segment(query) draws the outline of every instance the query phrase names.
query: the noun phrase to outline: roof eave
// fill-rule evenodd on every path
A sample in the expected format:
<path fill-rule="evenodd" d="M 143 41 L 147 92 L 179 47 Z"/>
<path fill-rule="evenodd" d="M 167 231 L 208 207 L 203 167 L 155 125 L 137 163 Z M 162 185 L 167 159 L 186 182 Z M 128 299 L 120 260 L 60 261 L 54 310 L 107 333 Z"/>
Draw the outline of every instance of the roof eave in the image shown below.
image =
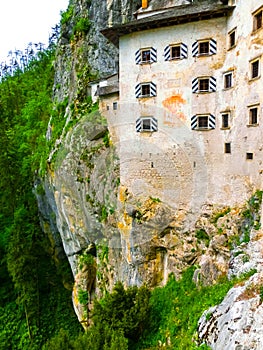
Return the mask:
<path fill-rule="evenodd" d="M 153 15 L 149 18 L 145 18 L 140 20 L 132 21 L 126 24 L 111 27 L 101 30 L 102 34 L 117 47 L 119 46 L 119 38 L 124 35 L 145 30 L 156 28 L 165 27 L 187 23 L 196 21 L 205 20 L 227 16 L 231 12 L 232 12 L 235 6 L 223 6 L 218 9 L 214 10 L 210 10 L 199 12 L 174 16 L 155 19 Z"/>

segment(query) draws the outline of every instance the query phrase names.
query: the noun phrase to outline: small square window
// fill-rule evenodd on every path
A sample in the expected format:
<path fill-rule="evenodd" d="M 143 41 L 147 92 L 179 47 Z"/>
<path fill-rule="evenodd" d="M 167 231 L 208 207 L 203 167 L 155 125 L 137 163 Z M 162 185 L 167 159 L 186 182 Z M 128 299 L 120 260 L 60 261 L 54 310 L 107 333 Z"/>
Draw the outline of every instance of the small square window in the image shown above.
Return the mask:
<path fill-rule="evenodd" d="M 118 108 L 118 103 L 117 102 L 113 102 L 113 110 L 117 110 Z"/>
<path fill-rule="evenodd" d="M 253 153 L 246 153 L 246 159 L 248 160 L 252 160 L 253 158 Z"/>
<path fill-rule="evenodd" d="M 257 125 L 258 123 L 258 107 L 251 107 L 249 110 L 249 125 Z"/>
<path fill-rule="evenodd" d="M 235 29 L 230 32 L 229 33 L 229 49 L 233 48 L 236 44 L 236 29 Z"/>
<path fill-rule="evenodd" d="M 207 129 L 208 127 L 208 116 L 198 116 L 197 123 L 198 121 L 198 128 L 203 129 Z"/>
<path fill-rule="evenodd" d="M 229 113 L 222 113 L 222 128 L 224 128 L 225 129 L 230 127 L 230 120 L 229 122 L 230 117 Z"/>
<path fill-rule="evenodd" d="M 206 42 L 199 42 L 199 49 L 198 51 L 199 55 L 205 55 L 209 54 L 210 50 L 209 41 L 204 41 Z"/>
<path fill-rule="evenodd" d="M 261 28 L 263 24 L 262 17 L 262 9 L 260 9 L 260 10 L 253 14 L 253 31 L 255 31 Z"/>
<path fill-rule="evenodd" d="M 226 154 L 230 154 L 231 152 L 231 143 L 225 143 L 224 147 L 225 145 L 225 149 L 224 149 Z"/>
<path fill-rule="evenodd" d="M 141 87 L 141 96 L 149 96 L 150 94 L 150 84 L 142 84 Z"/>
<path fill-rule="evenodd" d="M 232 87 L 233 85 L 233 72 L 227 72 L 229 73 L 225 73 L 224 76 L 224 88 L 227 89 Z"/>
<path fill-rule="evenodd" d="M 255 59 L 252 63 L 251 61 L 251 79 L 254 79 L 259 77 L 260 75 L 260 71 L 259 67 L 260 69 L 259 59 L 256 60 Z"/>
<path fill-rule="evenodd" d="M 151 61 L 151 52 L 148 48 L 147 50 L 142 50 L 141 53 L 141 61 L 142 63 L 146 63 Z"/>
<path fill-rule="evenodd" d="M 139 132 L 153 132 L 158 131 L 158 122 L 156 118 L 152 117 L 140 117 L 142 118 L 138 118 L 136 122 L 136 131 Z"/>
<path fill-rule="evenodd" d="M 177 46 L 171 46 L 171 50 L 170 55 L 171 55 L 171 59 L 180 59 L 181 57 L 181 46 L 179 45 L 175 45 Z"/>
<path fill-rule="evenodd" d="M 199 90 L 200 92 L 205 91 L 209 91 L 209 78 L 204 78 L 206 79 L 199 79 Z"/>

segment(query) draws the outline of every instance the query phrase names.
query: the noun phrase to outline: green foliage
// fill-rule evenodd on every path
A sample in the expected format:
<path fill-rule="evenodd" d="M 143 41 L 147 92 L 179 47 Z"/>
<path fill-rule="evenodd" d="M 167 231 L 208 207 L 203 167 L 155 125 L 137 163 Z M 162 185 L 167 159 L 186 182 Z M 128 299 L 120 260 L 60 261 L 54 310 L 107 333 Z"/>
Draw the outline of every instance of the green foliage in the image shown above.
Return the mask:
<path fill-rule="evenodd" d="M 83 269 L 84 266 L 94 265 L 95 261 L 93 255 L 84 253 L 85 254 L 80 255 L 78 258 L 78 267 L 80 270 Z"/>
<path fill-rule="evenodd" d="M 207 247 L 209 244 L 210 239 L 209 236 L 204 229 L 200 229 L 198 230 L 197 230 L 195 234 L 196 238 L 200 241 L 200 240 L 204 242 Z"/>
<path fill-rule="evenodd" d="M 66 11 L 62 12 L 61 13 L 61 22 L 60 20 L 61 25 L 66 25 L 70 22 L 73 17 L 74 11 L 74 6 L 72 5 L 70 5 Z"/>
<path fill-rule="evenodd" d="M 87 34 L 90 28 L 91 24 L 89 18 L 80 18 L 75 25 L 73 29 L 73 34 L 81 34 L 79 33 Z"/>

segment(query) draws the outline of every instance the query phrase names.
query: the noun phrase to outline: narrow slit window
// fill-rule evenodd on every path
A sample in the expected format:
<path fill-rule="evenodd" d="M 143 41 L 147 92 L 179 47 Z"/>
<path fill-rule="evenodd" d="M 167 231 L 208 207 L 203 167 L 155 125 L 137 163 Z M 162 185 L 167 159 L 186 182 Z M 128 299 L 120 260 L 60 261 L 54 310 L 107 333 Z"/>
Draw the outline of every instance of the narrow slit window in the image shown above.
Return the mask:
<path fill-rule="evenodd" d="M 258 78 L 260 74 L 258 73 L 260 73 L 259 66 L 260 68 L 259 59 L 256 60 L 252 62 L 251 63 L 251 79 L 253 79 Z"/>
<path fill-rule="evenodd" d="M 222 128 L 225 129 L 229 128 L 230 126 L 230 120 L 229 122 L 230 117 L 229 113 L 222 113 Z"/>
<path fill-rule="evenodd" d="M 249 125 L 257 125 L 258 123 L 258 107 L 251 107 L 249 110 Z"/>
<path fill-rule="evenodd" d="M 232 30 L 229 34 L 229 49 L 233 48 L 234 46 L 235 48 L 236 42 L 236 29 Z"/>
<path fill-rule="evenodd" d="M 253 18 L 253 30 L 255 31 L 261 28 L 262 28 L 263 23 L 262 18 L 262 12 L 263 10 L 262 9 L 258 10 L 258 11 L 254 13 Z"/>
<path fill-rule="evenodd" d="M 113 102 L 113 110 L 117 110 L 118 108 L 118 103 L 117 102 Z"/>
<path fill-rule="evenodd" d="M 224 151 L 226 154 L 230 154 L 231 152 L 231 143 L 225 143 L 224 147 Z"/>

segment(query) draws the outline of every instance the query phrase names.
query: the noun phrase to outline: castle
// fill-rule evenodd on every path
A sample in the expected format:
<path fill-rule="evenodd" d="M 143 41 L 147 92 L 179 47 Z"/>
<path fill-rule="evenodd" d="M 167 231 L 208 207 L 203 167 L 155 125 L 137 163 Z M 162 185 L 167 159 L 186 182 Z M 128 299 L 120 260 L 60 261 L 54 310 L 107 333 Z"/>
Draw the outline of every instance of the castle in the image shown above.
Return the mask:
<path fill-rule="evenodd" d="M 120 156 L 120 180 L 135 196 L 146 195 L 157 197 L 174 207 L 196 208 L 204 203 L 231 205 L 246 199 L 254 189 L 262 188 L 263 170 L 263 124 L 262 120 L 263 88 L 261 73 L 263 48 L 263 0 L 232 0 L 226 1 L 198 0 L 142 0 L 142 7 L 136 12 L 134 21 L 106 28 L 101 33 L 119 48 L 119 63 L 118 82 L 112 77 L 104 81 L 98 89 L 101 110 L 107 118 L 110 132 Z"/>

